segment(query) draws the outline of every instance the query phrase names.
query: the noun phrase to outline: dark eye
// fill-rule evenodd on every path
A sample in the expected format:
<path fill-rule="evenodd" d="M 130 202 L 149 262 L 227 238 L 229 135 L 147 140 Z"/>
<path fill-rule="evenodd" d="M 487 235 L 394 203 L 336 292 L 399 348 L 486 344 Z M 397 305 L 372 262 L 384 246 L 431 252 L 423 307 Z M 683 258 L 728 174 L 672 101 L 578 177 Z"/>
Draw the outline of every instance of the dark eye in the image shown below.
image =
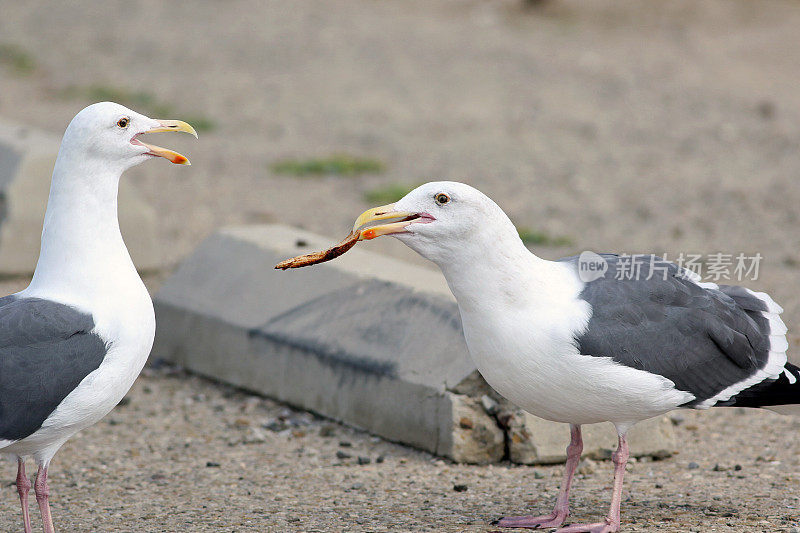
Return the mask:
<path fill-rule="evenodd" d="M 130 120 L 128 117 L 124 117 L 120 119 L 119 119 L 117 123 L 117 125 L 121 128 L 126 128 L 129 124 Z"/>
<path fill-rule="evenodd" d="M 450 201 L 450 197 L 446 194 L 442 193 L 438 193 L 435 197 L 435 201 L 440 205 L 444 205 Z"/>

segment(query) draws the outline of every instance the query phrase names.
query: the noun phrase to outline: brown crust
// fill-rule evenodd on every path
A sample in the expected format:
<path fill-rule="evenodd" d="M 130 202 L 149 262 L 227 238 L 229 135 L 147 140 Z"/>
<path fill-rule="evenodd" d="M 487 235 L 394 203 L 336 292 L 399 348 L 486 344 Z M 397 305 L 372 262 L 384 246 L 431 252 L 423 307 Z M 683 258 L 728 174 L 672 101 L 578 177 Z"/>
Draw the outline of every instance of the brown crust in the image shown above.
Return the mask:
<path fill-rule="evenodd" d="M 345 239 L 327 250 L 307 254 L 295 257 L 281 262 L 275 266 L 275 269 L 279 269 L 283 270 L 291 268 L 297 268 L 322 263 L 337 258 L 346 252 L 356 244 L 360 236 L 360 232 L 351 232 Z"/>

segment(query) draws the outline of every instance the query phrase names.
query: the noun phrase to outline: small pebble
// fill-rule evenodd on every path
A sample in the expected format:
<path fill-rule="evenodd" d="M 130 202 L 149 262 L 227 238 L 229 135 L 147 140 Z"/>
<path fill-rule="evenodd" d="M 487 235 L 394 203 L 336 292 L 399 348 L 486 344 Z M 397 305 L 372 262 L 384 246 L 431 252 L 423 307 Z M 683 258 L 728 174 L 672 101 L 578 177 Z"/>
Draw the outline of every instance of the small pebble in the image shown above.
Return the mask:
<path fill-rule="evenodd" d="M 534 470 L 533 473 L 534 479 L 543 479 L 545 476 L 540 471 L 536 470 Z"/>
<path fill-rule="evenodd" d="M 370 457 L 362 456 L 357 457 L 357 461 L 359 465 L 364 465 L 372 463 Z"/>
<path fill-rule="evenodd" d="M 464 492 L 468 490 L 468 486 L 465 484 L 456 484 L 453 486 L 453 490 L 457 492 Z"/>
<path fill-rule="evenodd" d="M 273 420 L 262 426 L 264 428 L 274 432 L 279 432 L 287 428 L 284 423 L 278 420 Z"/>
<path fill-rule="evenodd" d="M 210 468 L 215 467 L 220 467 L 220 463 L 209 461 L 207 462 L 206 463 L 206 467 Z"/>
<path fill-rule="evenodd" d="M 498 413 L 499 407 L 496 401 L 484 394 L 481 398 L 481 403 L 486 413 L 492 416 Z"/>
<path fill-rule="evenodd" d="M 340 447 L 351 447 L 352 445 L 352 443 L 348 441 L 340 441 L 339 444 Z"/>
<path fill-rule="evenodd" d="M 336 453 L 336 457 L 340 459 L 347 459 L 351 457 L 351 454 L 345 452 L 340 450 L 339 449 Z"/>
<path fill-rule="evenodd" d="M 699 464 L 695 462 L 690 462 L 687 467 L 687 468 L 691 470 L 700 468 L 699 467 Z"/>
<path fill-rule="evenodd" d="M 376 463 L 383 463 L 385 459 L 384 455 L 379 455 L 376 459 Z"/>
<path fill-rule="evenodd" d="M 734 467 L 735 472 L 736 471 L 740 471 L 742 470 L 742 466 L 740 464 L 736 464 Z"/>
<path fill-rule="evenodd" d="M 678 426 L 685 422 L 685 418 L 683 415 L 679 414 L 674 414 L 670 416 L 670 420 L 674 426 Z"/>
<path fill-rule="evenodd" d="M 311 424 L 313 420 L 309 416 L 304 414 L 300 416 L 290 418 L 288 421 L 290 425 L 296 427 L 307 426 Z"/>

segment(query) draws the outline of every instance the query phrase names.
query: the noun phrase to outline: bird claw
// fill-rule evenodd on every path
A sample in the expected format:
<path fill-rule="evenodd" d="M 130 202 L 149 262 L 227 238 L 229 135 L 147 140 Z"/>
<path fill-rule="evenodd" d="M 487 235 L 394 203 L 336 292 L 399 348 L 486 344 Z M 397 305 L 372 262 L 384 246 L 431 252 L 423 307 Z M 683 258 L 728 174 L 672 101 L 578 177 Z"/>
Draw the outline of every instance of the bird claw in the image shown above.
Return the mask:
<path fill-rule="evenodd" d="M 529 529 L 550 528 L 555 528 L 560 526 L 564 521 L 568 514 L 558 514 L 554 512 L 548 515 L 538 516 L 520 516 L 504 517 L 494 522 L 493 525 L 509 528 L 525 528 Z"/>
<path fill-rule="evenodd" d="M 557 530 L 553 533 L 614 533 L 619 531 L 620 523 L 610 523 L 607 521 L 587 524 L 575 524 Z"/>

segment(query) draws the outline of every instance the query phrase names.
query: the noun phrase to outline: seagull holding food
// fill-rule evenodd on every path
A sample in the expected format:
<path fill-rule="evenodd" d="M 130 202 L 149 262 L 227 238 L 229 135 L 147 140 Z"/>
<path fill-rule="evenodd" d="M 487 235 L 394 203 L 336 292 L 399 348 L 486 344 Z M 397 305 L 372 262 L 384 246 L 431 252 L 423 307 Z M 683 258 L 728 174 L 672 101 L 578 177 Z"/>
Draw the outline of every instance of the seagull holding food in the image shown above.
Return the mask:
<path fill-rule="evenodd" d="M 603 522 L 565 526 L 558 533 L 606 533 L 619 531 L 623 476 L 629 454 L 626 433 L 635 423 L 680 408 L 705 409 L 714 406 L 769 407 L 779 411 L 796 410 L 800 400 L 800 369 L 787 362 L 787 330 L 779 316 L 782 310 L 768 295 L 740 287 L 703 283 L 692 273 L 655 256 L 641 257 L 632 276 L 623 256 L 587 253 L 557 261 L 543 260 L 526 249 L 510 219 L 491 199 L 468 185 L 452 182 L 433 182 L 418 187 L 396 203 L 368 210 L 358 218 L 351 236 L 340 244 L 335 255 L 356 242 L 390 234 L 440 267 L 458 303 L 468 350 L 485 380 L 504 397 L 536 416 L 570 425 L 571 436 L 562 486 L 552 513 L 542 516 L 505 517 L 497 522 L 500 527 L 549 528 L 562 526 L 569 514 L 568 500 L 571 482 L 582 451 L 581 425 L 608 421 L 615 424 L 620 444 L 613 455 L 614 479 L 610 511 Z M 325 255 L 304 262 L 328 260 Z"/>
<path fill-rule="evenodd" d="M 39 466 L 34 487 L 45 533 L 54 533 L 48 500 L 47 468 L 56 451 L 75 433 L 99 421 L 124 397 L 143 367 L 151 349 L 156 328 L 151 298 L 136 270 L 121 235 L 117 215 L 117 192 L 122 172 L 153 157 L 163 157 L 176 164 L 190 164 L 182 154 L 140 141 L 139 135 L 156 132 L 197 132 L 183 121 L 151 119 L 115 103 L 105 102 L 88 106 L 75 116 L 65 132 L 54 168 L 41 241 L 40 256 L 30 285 L 21 292 L 0 298 L 0 453 L 16 456 L 18 465 L 16 484 L 22 508 L 25 533 L 32 532 L 27 500 L 31 485 L 25 473 L 25 459 L 32 456 Z"/>

